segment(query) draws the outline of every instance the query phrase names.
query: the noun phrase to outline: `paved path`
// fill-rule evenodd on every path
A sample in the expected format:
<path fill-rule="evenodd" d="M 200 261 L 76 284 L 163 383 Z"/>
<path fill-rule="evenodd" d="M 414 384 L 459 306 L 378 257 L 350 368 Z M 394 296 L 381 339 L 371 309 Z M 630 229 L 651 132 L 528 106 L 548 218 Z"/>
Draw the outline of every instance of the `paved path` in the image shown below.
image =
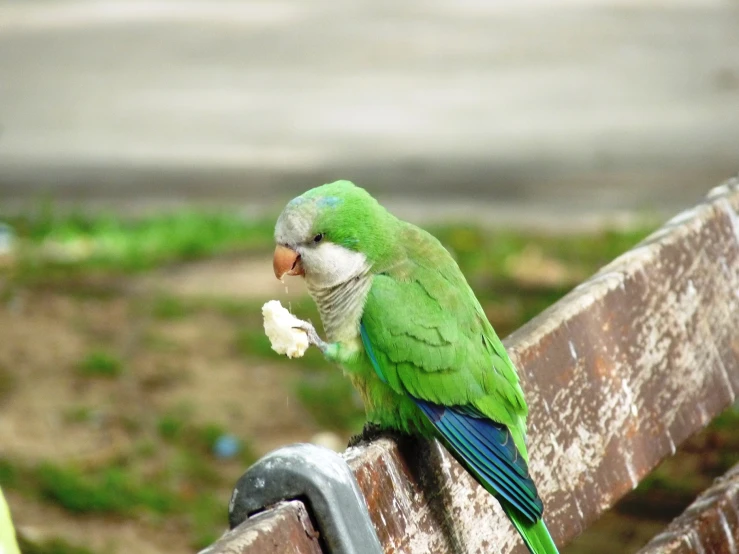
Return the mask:
<path fill-rule="evenodd" d="M 349 176 L 389 195 L 442 201 L 453 196 L 463 207 L 493 200 L 500 205 L 536 205 L 545 210 L 671 209 L 693 203 L 707 188 L 739 169 L 739 4 L 730 0 L 497 0 L 373 0 L 369 1 L 301 0 L 119 0 L 0 0 L 0 200 L 26 198 L 42 190 L 70 199 L 172 200 L 191 198 L 261 203 L 336 177 Z"/>

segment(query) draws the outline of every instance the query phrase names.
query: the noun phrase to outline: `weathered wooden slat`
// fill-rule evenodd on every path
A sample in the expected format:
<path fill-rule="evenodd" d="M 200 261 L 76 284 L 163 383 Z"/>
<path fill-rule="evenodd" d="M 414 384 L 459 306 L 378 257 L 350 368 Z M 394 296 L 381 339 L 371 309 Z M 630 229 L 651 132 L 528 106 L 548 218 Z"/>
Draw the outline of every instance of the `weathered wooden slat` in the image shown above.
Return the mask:
<path fill-rule="evenodd" d="M 531 412 L 529 430 L 531 469 L 546 507 L 545 518 L 556 541 L 563 545 L 631 489 L 684 439 L 704 426 L 739 394 L 739 181 L 734 180 L 715 190 L 703 204 L 674 218 L 640 245 L 618 258 L 507 339 L 505 344 L 519 368 Z M 475 484 L 441 446 L 420 441 L 382 439 L 366 446 L 348 449 L 346 456 L 368 501 L 376 528 L 387 553 L 444 553 L 525 552 L 521 542 L 495 502 Z"/>
<path fill-rule="evenodd" d="M 662 532 L 651 540 L 638 554 L 692 554 L 696 552 L 710 554 L 736 554 L 739 550 L 739 465 L 736 465 L 712 486 L 701 494 L 691 505 Z"/>
<path fill-rule="evenodd" d="M 254 516 L 239 526 L 223 535 L 217 542 L 199 553 L 201 554 L 321 554 L 322 550 L 319 541 L 319 533 L 315 530 L 305 506 L 299 501 L 290 501 L 279 504 L 268 511 Z"/>

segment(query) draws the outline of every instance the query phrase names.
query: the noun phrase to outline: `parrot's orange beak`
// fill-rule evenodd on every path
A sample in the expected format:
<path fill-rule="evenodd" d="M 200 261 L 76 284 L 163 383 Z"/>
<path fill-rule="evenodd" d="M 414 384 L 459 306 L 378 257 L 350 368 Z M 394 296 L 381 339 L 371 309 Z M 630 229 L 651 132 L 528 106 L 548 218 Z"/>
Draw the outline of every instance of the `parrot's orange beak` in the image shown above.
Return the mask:
<path fill-rule="evenodd" d="M 301 262 L 300 255 L 293 250 L 285 246 L 278 244 L 275 249 L 273 263 L 273 267 L 275 275 L 278 279 L 282 279 L 284 275 L 305 275 Z"/>

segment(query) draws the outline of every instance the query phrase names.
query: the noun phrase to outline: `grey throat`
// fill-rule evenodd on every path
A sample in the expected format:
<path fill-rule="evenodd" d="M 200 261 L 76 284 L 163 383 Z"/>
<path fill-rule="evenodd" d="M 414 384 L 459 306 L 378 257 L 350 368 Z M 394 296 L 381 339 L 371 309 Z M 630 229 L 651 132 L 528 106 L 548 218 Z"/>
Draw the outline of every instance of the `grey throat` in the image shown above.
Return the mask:
<path fill-rule="evenodd" d="M 371 284 L 371 275 L 366 271 L 348 280 L 332 287 L 324 288 L 319 288 L 307 281 L 308 289 L 318 308 L 325 331 L 329 342 L 334 342 L 353 339 L 359 332 L 359 325 L 364 306 Z"/>

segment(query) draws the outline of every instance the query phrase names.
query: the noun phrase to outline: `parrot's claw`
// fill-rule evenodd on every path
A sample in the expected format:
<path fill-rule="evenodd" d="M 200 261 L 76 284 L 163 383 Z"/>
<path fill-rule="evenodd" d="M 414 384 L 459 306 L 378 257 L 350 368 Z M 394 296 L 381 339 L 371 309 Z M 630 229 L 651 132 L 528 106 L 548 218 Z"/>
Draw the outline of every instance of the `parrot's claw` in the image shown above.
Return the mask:
<path fill-rule="evenodd" d="M 361 433 L 355 435 L 350 438 L 348 445 L 350 447 L 356 446 L 362 444 L 366 444 L 378 438 L 384 434 L 392 434 L 392 433 L 384 429 L 378 424 L 371 422 L 366 422 Z"/>
<path fill-rule="evenodd" d="M 314 327 L 309 321 L 303 321 L 299 324 L 294 326 L 293 328 L 301 330 L 305 332 L 308 338 L 309 343 L 318 347 L 324 354 L 328 346 L 328 344 L 320 338 Z"/>

